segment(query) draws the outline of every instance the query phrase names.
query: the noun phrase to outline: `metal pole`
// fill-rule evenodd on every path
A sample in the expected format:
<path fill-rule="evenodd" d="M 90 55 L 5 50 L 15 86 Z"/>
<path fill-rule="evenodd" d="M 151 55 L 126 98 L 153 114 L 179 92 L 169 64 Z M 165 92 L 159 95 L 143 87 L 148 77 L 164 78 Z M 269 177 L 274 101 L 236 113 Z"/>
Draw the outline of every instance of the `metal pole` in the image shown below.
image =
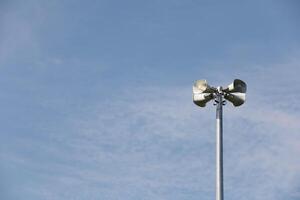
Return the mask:
<path fill-rule="evenodd" d="M 223 98 L 221 93 L 219 92 L 218 91 L 216 98 L 217 107 L 216 112 L 216 200 L 223 200 L 223 140 L 222 135 L 223 137 L 222 116 L 222 112 Z"/>

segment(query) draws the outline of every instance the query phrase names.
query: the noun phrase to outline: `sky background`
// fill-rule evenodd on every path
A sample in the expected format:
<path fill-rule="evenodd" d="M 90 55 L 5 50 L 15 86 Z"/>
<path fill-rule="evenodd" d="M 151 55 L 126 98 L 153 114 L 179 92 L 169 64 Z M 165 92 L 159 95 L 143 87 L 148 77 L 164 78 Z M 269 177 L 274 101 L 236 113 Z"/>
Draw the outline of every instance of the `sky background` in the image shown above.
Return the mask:
<path fill-rule="evenodd" d="M 0 167 L 0 198 L 7 200 L 67 200 L 210 200 L 215 198 L 215 108 L 211 103 L 205 108 L 196 107 L 192 101 L 192 85 L 196 79 L 207 79 L 212 86 L 226 86 L 238 77 L 248 84 L 247 101 L 243 106 L 236 108 L 229 103 L 224 107 L 224 161 L 225 199 L 236 200 L 300 200 L 300 123 L 299 118 L 300 78 L 300 2 L 295 0 L 277 1 L 267 0 L 263 1 L 153 0 L 149 1 L 131 0 L 68 1 L 64 0 L 43 1 L 33 0 L 0 0 L 0 7 Z"/>

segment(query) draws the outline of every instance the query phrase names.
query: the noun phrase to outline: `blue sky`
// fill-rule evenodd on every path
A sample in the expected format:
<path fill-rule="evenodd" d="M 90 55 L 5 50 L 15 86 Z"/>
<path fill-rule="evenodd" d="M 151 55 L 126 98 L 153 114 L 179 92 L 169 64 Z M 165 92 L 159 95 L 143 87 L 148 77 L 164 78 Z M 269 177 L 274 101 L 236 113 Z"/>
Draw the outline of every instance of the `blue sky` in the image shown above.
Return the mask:
<path fill-rule="evenodd" d="M 11 200 L 28 199 L 60 200 L 64 199 L 85 200 L 101 199 L 108 200 L 174 200 L 215 199 L 215 108 L 211 103 L 204 109 L 195 106 L 191 101 L 192 85 L 196 79 L 207 79 L 211 85 L 226 85 L 236 78 L 244 79 L 248 85 L 247 103 L 237 109 L 228 103 L 224 109 L 224 150 L 225 198 L 233 200 L 295 200 L 300 198 L 300 131 L 299 114 L 300 32 L 299 19 L 300 4 L 296 1 L 208 1 L 180 0 L 126 1 L 103 0 L 95 1 L 43 1 L 31 0 L 25 1 L 0 1 L 0 104 L 1 108 L 0 157 L 0 191 L 1 199 Z"/>

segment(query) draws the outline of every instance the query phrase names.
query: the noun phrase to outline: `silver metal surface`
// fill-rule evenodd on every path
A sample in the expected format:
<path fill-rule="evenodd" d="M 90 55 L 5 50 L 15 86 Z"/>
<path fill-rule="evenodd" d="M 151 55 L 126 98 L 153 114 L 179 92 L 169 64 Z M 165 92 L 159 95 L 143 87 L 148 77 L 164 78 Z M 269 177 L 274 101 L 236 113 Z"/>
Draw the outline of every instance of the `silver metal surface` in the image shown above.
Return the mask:
<path fill-rule="evenodd" d="M 216 101 L 217 105 L 216 110 L 216 200 L 223 200 L 223 123 L 222 113 L 223 99 L 222 94 L 218 93 L 217 95 L 216 93 Z"/>

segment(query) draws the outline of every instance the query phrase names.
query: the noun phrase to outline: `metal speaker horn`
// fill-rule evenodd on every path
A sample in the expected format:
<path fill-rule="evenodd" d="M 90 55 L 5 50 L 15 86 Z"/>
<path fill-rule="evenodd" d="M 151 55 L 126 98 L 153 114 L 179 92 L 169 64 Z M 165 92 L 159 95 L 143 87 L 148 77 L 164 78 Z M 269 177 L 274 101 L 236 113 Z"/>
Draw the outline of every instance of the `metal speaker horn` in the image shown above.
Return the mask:
<path fill-rule="evenodd" d="M 193 102 L 197 105 L 201 107 L 205 107 L 207 102 L 208 102 L 214 98 L 213 94 L 216 89 L 208 85 L 206 80 L 198 80 L 194 83 L 193 88 Z"/>
<path fill-rule="evenodd" d="M 208 85 L 206 80 L 198 80 L 194 83 L 193 88 L 193 93 L 212 93 L 216 91 L 216 89 L 212 87 L 211 87 Z"/>
<path fill-rule="evenodd" d="M 208 102 L 214 98 L 212 93 L 194 93 L 193 96 L 193 102 L 197 105 L 201 107 L 205 107 L 207 102 Z"/>
<path fill-rule="evenodd" d="M 228 87 L 223 90 L 224 92 L 229 93 L 246 93 L 247 87 L 246 83 L 243 81 L 239 79 L 235 79 Z"/>
<path fill-rule="evenodd" d="M 233 105 L 237 107 L 238 106 L 242 105 L 245 101 L 246 94 L 245 93 L 241 93 L 238 92 L 234 93 L 225 93 L 224 98 L 232 103 Z"/>

